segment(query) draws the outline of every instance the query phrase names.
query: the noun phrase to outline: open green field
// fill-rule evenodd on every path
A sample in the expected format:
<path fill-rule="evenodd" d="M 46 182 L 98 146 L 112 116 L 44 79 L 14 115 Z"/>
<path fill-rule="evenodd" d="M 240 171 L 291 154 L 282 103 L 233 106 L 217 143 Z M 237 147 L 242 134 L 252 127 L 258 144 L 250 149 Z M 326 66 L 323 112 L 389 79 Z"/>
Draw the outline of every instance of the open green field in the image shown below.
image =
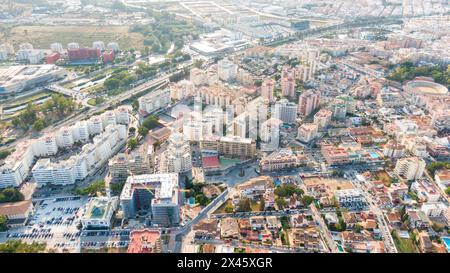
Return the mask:
<path fill-rule="evenodd" d="M 217 210 L 213 212 L 213 214 L 217 214 L 226 213 L 225 211 L 225 207 L 228 205 L 232 206 L 232 201 L 233 200 L 229 199 L 227 201 L 220 206 Z"/>
<path fill-rule="evenodd" d="M 129 33 L 129 26 L 42 26 L 34 25 L 32 26 L 21 26 L 13 27 L 6 36 L 5 33 L 0 33 L 0 43 L 4 42 L 8 42 L 14 45 L 15 48 L 18 48 L 19 44 L 26 42 L 32 43 L 35 48 L 49 48 L 51 43 L 56 42 L 60 42 L 65 48 L 69 42 L 76 42 L 80 44 L 80 46 L 92 46 L 92 42 L 100 40 L 106 43 L 113 41 L 119 43 L 119 46 L 123 49 L 128 49 L 132 48 L 139 49 L 143 48 L 143 35 L 139 33 Z"/>
<path fill-rule="evenodd" d="M 419 251 L 411 238 L 408 239 L 404 238 L 400 238 L 395 232 L 393 235 L 394 242 L 397 249 L 399 253 L 419 253 Z"/>

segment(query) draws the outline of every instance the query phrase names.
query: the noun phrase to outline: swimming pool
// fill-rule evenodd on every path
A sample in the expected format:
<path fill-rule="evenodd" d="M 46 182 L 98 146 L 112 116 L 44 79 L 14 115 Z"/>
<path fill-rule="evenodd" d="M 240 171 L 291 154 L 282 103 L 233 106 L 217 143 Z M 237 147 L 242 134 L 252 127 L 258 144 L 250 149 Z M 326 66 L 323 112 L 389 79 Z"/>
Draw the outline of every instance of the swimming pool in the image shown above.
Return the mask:
<path fill-rule="evenodd" d="M 450 237 L 442 237 L 442 239 L 447 250 L 447 252 L 450 252 Z"/>
<path fill-rule="evenodd" d="M 371 157 L 375 159 L 379 157 L 377 153 L 373 152 L 371 153 Z"/>

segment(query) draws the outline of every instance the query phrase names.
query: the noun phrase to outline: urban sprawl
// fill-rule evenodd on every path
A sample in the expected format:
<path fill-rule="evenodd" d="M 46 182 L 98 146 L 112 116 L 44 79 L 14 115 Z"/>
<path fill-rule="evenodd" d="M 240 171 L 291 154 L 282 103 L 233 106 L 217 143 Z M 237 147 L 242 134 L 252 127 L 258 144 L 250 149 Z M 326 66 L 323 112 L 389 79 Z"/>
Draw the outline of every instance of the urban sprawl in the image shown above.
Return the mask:
<path fill-rule="evenodd" d="M 0 9 L 0 252 L 22 252 L 207 253 L 431 253 L 448 253 L 450 249 L 450 49 L 450 3 L 446 0 L 330 1 L 266 1 L 68 1 L 46 0 L 30 4 L 26 1 L 12 1 Z"/>

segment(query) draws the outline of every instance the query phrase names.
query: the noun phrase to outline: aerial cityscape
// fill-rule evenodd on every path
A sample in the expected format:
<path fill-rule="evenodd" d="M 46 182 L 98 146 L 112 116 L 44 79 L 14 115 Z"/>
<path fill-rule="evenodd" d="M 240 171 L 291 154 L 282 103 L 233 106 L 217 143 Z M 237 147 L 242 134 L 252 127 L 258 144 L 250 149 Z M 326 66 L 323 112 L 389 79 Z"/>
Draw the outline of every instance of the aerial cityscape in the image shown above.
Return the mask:
<path fill-rule="evenodd" d="M 450 0 L 444 0 L 132 0 L 0 0 L 0 253 L 433 253 L 450 253 Z"/>

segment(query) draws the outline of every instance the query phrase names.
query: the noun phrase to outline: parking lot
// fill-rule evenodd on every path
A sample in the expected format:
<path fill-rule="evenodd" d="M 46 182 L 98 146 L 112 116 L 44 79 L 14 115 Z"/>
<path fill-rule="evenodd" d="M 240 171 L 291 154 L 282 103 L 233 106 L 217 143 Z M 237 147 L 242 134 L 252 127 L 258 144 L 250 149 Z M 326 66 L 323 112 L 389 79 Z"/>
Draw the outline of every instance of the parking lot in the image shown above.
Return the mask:
<path fill-rule="evenodd" d="M 34 242 L 46 243 L 48 249 L 52 249 L 57 252 L 79 252 L 79 238 L 81 234 L 77 227 L 83 212 L 85 204 L 88 202 L 89 198 L 83 197 L 60 197 L 60 198 L 41 200 L 35 203 L 35 214 L 31 216 L 27 226 L 10 230 L 5 239 L 20 239 L 29 243 Z"/>
<path fill-rule="evenodd" d="M 130 230 L 116 230 L 112 231 L 100 230 L 94 231 L 84 231 L 81 233 L 80 242 L 81 248 L 86 249 L 91 249 L 112 248 L 128 248 Z"/>

